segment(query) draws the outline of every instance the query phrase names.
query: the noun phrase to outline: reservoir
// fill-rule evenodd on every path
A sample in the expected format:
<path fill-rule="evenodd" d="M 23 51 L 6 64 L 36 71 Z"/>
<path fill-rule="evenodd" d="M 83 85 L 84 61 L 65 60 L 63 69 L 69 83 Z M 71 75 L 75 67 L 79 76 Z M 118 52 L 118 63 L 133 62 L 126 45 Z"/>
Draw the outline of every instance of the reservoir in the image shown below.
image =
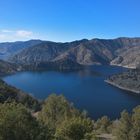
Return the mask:
<path fill-rule="evenodd" d="M 124 110 L 125 109 L 129 111 L 130 111 L 136 106 L 140 104 L 140 96 L 135 95 L 119 89 L 110 85 L 103 81 L 107 78 L 107 77 L 113 74 L 121 72 L 127 70 L 124 68 L 113 66 L 92 66 L 94 67 L 87 68 L 83 70 L 75 71 L 40 71 L 37 72 L 33 71 L 20 72 L 15 74 L 4 77 L 3 76 L 3 80 L 7 82 L 9 84 L 26 92 L 39 99 L 44 99 L 48 97 L 51 93 L 62 94 L 71 102 L 75 105 L 74 106 L 81 110 L 86 110 L 88 113 L 91 118 L 96 119 L 104 115 L 106 115 L 112 119 L 118 118 L 120 116 L 120 112 Z"/>

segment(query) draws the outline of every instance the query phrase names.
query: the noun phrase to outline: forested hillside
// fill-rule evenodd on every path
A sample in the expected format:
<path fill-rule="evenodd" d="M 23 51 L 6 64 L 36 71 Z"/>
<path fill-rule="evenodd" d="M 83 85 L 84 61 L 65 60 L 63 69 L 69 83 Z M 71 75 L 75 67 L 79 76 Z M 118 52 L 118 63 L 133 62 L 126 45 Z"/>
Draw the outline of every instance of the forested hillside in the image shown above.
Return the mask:
<path fill-rule="evenodd" d="M 15 65 L 17 64 L 12 64 L 8 62 L 1 60 L 0 61 L 0 76 L 7 75 L 8 74 L 12 74 L 22 69 L 20 68 L 22 67 Z"/>
<path fill-rule="evenodd" d="M 32 109 L 35 109 L 38 102 L 34 99 L 29 96 L 24 96 L 20 95 L 18 90 L 11 87 L 1 81 L 0 88 L 0 103 L 0 140 L 59 140 L 139 140 L 140 136 L 140 108 L 139 106 L 134 109 L 132 113 L 129 114 L 128 112 L 124 111 L 121 114 L 121 118 L 118 120 L 111 120 L 106 116 L 102 117 L 97 120 L 94 120 L 88 117 L 87 112 L 83 111 L 80 111 L 73 106 L 73 104 L 66 100 L 65 96 L 60 95 L 58 96 L 54 94 L 50 95 L 45 101 L 43 101 L 40 109 L 32 111 Z M 23 99 L 19 99 L 19 95 Z M 29 97 L 25 99 L 24 97 Z M 6 97 L 3 95 L 7 95 Z"/>
<path fill-rule="evenodd" d="M 38 100 L 31 96 L 18 89 L 15 88 L 5 83 L 4 81 L 0 80 L 0 103 L 9 102 L 16 101 L 14 102 L 21 103 L 28 108 L 34 111 L 41 109 L 40 108 L 40 104 Z"/>

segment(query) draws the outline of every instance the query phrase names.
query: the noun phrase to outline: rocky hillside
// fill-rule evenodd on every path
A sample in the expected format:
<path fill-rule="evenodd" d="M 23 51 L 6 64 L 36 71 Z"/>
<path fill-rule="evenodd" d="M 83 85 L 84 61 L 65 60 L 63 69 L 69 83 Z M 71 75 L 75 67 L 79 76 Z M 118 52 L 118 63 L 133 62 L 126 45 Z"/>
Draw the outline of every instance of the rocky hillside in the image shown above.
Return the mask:
<path fill-rule="evenodd" d="M 76 64 L 84 65 L 103 64 L 121 65 L 121 66 L 136 67 L 137 64 L 140 60 L 139 53 L 140 55 L 140 38 L 120 38 L 116 39 L 111 39 L 107 40 L 103 39 L 94 39 L 90 40 L 84 39 L 83 40 L 66 43 L 59 43 L 47 41 L 37 45 L 29 47 L 16 54 L 11 58 L 9 60 L 16 63 L 21 64 L 26 64 L 30 65 L 31 64 L 35 64 L 37 65 L 41 63 L 49 63 L 62 61 L 67 60 L 65 61 L 70 60 Z"/>
<path fill-rule="evenodd" d="M 14 42 L 10 42 L 0 43 L 0 59 L 6 60 L 7 58 L 19 52 L 25 48 L 27 48 L 38 44 L 42 42 L 41 40 L 30 40 L 28 41 L 27 41 L 23 42 L 25 41 L 21 42 L 23 41 Z"/>
<path fill-rule="evenodd" d="M 121 50 L 121 51 L 118 55 L 111 63 L 111 65 L 115 65 L 131 68 L 136 68 L 137 66 L 138 64 L 139 66 L 140 60 L 140 45 L 135 47 L 134 47 L 123 50 Z"/>
<path fill-rule="evenodd" d="M 133 70 L 129 70 L 125 72 L 118 74 L 112 76 L 107 79 L 109 80 L 106 80 L 106 82 L 121 89 L 132 92 L 139 94 L 140 94 L 140 69 L 137 69 Z"/>
<path fill-rule="evenodd" d="M 22 68 L 26 70 L 76 70 L 85 68 L 81 65 L 77 63 L 72 60 L 65 58 L 60 60 L 48 62 L 42 62 L 35 64 L 34 63 L 29 65 L 24 65 Z"/>

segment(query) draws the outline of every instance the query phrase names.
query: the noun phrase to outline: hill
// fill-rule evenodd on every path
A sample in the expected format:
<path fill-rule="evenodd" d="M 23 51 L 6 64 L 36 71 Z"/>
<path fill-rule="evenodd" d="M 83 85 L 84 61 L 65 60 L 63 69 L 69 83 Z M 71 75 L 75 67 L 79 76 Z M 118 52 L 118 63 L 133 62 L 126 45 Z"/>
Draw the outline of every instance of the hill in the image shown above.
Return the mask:
<path fill-rule="evenodd" d="M 21 68 L 21 67 L 16 65 L 16 64 L 11 63 L 1 60 L 0 61 L 0 76 L 1 76 L 14 73 L 22 69 Z"/>
<path fill-rule="evenodd" d="M 42 42 L 41 40 L 31 40 L 27 41 L 22 41 L 12 42 L 8 42 L 0 43 L 0 59 L 6 60 L 11 56 L 19 52 L 25 48 L 27 48 L 38 44 Z"/>
<path fill-rule="evenodd" d="M 126 67 L 133 67 L 135 68 L 137 64 L 140 60 L 139 56 L 140 52 L 140 38 L 119 38 L 115 39 L 95 39 L 89 40 L 85 39 L 77 41 L 64 43 L 59 43 L 47 41 L 41 43 L 34 46 L 28 47 L 25 49 L 16 54 L 8 60 L 15 63 L 24 65 L 26 64 L 30 65 L 31 64 L 48 63 L 64 60 L 70 60 L 78 64 L 83 65 L 105 64 L 118 65 L 120 65 Z"/>
<path fill-rule="evenodd" d="M 129 70 L 125 72 L 119 74 L 113 75 L 106 80 L 106 82 L 121 89 L 131 92 L 138 94 L 140 94 L 140 70 L 138 69 L 134 69 L 136 70 Z"/>
<path fill-rule="evenodd" d="M 2 80 L 0 80 L 0 103 L 8 102 L 12 102 L 13 100 L 17 102 L 17 103 L 21 103 L 27 107 L 28 108 L 32 110 L 38 110 L 40 108 L 40 104 L 38 100 L 37 100 L 33 97 L 16 88 L 11 86 L 7 84 Z"/>

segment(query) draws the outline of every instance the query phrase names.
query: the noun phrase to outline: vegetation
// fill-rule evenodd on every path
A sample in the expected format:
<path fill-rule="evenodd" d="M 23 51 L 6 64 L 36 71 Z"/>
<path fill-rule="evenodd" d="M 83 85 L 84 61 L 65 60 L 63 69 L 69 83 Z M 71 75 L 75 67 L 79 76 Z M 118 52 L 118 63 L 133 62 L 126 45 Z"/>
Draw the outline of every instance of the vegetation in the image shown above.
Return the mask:
<path fill-rule="evenodd" d="M 21 139 L 28 140 L 72 140 L 91 139 L 96 136 L 94 135 L 93 134 L 93 124 L 94 124 L 92 120 L 78 111 L 78 110 L 74 108 L 72 104 L 67 101 L 62 95 L 58 96 L 54 94 L 53 94 L 45 101 L 42 107 L 41 111 L 37 112 L 38 113 L 33 113 L 23 105 L 21 103 L 17 103 L 14 101 L 9 102 L 5 102 L 2 104 L 0 104 L 0 140 L 17 140 Z"/>
<path fill-rule="evenodd" d="M 10 63 L 2 60 L 0 60 L 0 76 L 7 75 L 8 74 L 12 74 L 16 72 L 20 69 L 20 65 L 18 66 L 15 64 Z M 1 54 L 0 56 L 1 58 Z"/>
<path fill-rule="evenodd" d="M 55 96 L 57 95 L 53 94 L 52 95 L 48 97 L 48 98 L 44 103 L 41 111 L 40 111 L 38 116 L 39 120 L 40 120 L 44 123 L 52 128 L 56 128 L 60 126 L 61 122 L 70 118 L 72 118 L 80 115 L 79 111 L 74 108 L 73 105 L 68 102 L 64 97 L 65 96 L 59 95 L 61 96 Z"/>
<path fill-rule="evenodd" d="M 27 110 L 23 105 L 12 102 L 14 103 L 8 103 L 0 104 L 0 140 L 34 140 L 41 139 L 43 137 L 41 127 L 34 117 L 32 117 L 31 113 L 28 111 Z"/>
<path fill-rule="evenodd" d="M 136 93 L 140 93 L 140 70 L 138 69 L 133 70 L 135 69 L 131 70 L 129 70 L 125 72 L 111 76 L 107 81 L 108 82 L 113 85 L 118 86 L 116 87 L 122 88 L 126 90 L 131 91 Z"/>
<path fill-rule="evenodd" d="M 5 83 L 4 81 L 0 80 L 0 103 L 4 103 L 5 101 L 10 102 L 14 101 L 13 100 L 17 102 L 18 103 L 22 103 L 26 107 L 34 111 L 39 110 L 40 108 L 40 104 L 38 100 L 37 100 L 33 97 L 13 87 Z"/>
<path fill-rule="evenodd" d="M 111 131 L 112 123 L 110 119 L 106 116 L 101 117 L 103 118 L 97 120 L 94 124 L 94 128 L 96 132 L 100 134 L 101 133 L 110 133 Z"/>
<path fill-rule="evenodd" d="M 138 107 L 134 108 L 132 114 L 130 114 L 126 111 L 124 111 L 122 112 L 121 117 L 119 121 L 118 125 L 114 130 L 114 135 L 116 136 L 117 140 L 139 140 L 140 138 L 140 106 L 136 106 Z"/>
<path fill-rule="evenodd" d="M 92 123 L 91 119 L 87 118 L 75 117 L 64 121 L 63 122 L 57 130 L 56 133 L 56 138 L 59 140 L 77 140 L 88 139 L 92 139 L 94 135 L 93 134 L 93 121 Z"/>
<path fill-rule="evenodd" d="M 42 104 L 42 105 L 38 111 L 37 110 L 32 111 L 34 106 L 36 110 L 36 103 L 38 104 L 38 101 L 35 102 L 29 95 L 25 97 L 20 95 L 15 88 L 9 86 L 4 82 L 1 81 L 0 88 L 1 93 L 0 102 L 0 140 L 20 140 L 18 139 L 25 140 L 101 140 L 101 138 L 108 140 L 106 136 L 108 135 L 113 140 L 140 140 L 140 105 L 133 109 L 132 113 L 128 113 L 127 111 L 123 111 L 119 120 L 111 121 L 106 115 L 96 121 L 93 120 L 88 117 L 85 112 L 81 112 L 74 107 L 72 103 L 68 102 L 64 96 L 60 95 L 59 96 L 54 94 L 50 95 Z M 23 97 L 23 99 L 19 98 Z"/>
<path fill-rule="evenodd" d="M 32 114 L 25 106 L 19 103 L 14 102 L 5 102 L 2 104 L 0 104 L 0 140 L 17 140 L 21 139 L 26 140 L 98 140 L 98 136 L 105 133 L 112 134 L 115 136 L 116 140 L 140 140 L 140 105 L 134 109 L 132 114 L 130 114 L 126 111 L 121 112 L 121 118 L 116 122 L 118 123 L 112 124 L 116 121 L 110 121 L 110 119 L 105 116 L 95 121 L 92 120 L 85 115 L 74 108 L 72 104 L 67 101 L 62 95 L 58 96 L 54 94 L 50 95 L 43 105 L 41 111 L 36 114 Z"/>
<path fill-rule="evenodd" d="M 116 135 L 117 139 L 120 140 L 131 140 L 130 135 L 130 133 L 132 125 L 131 122 L 132 124 L 130 116 L 128 113 L 129 112 L 124 111 L 121 113 L 121 117 L 118 123 L 118 125 L 114 130 L 114 135 Z"/>

